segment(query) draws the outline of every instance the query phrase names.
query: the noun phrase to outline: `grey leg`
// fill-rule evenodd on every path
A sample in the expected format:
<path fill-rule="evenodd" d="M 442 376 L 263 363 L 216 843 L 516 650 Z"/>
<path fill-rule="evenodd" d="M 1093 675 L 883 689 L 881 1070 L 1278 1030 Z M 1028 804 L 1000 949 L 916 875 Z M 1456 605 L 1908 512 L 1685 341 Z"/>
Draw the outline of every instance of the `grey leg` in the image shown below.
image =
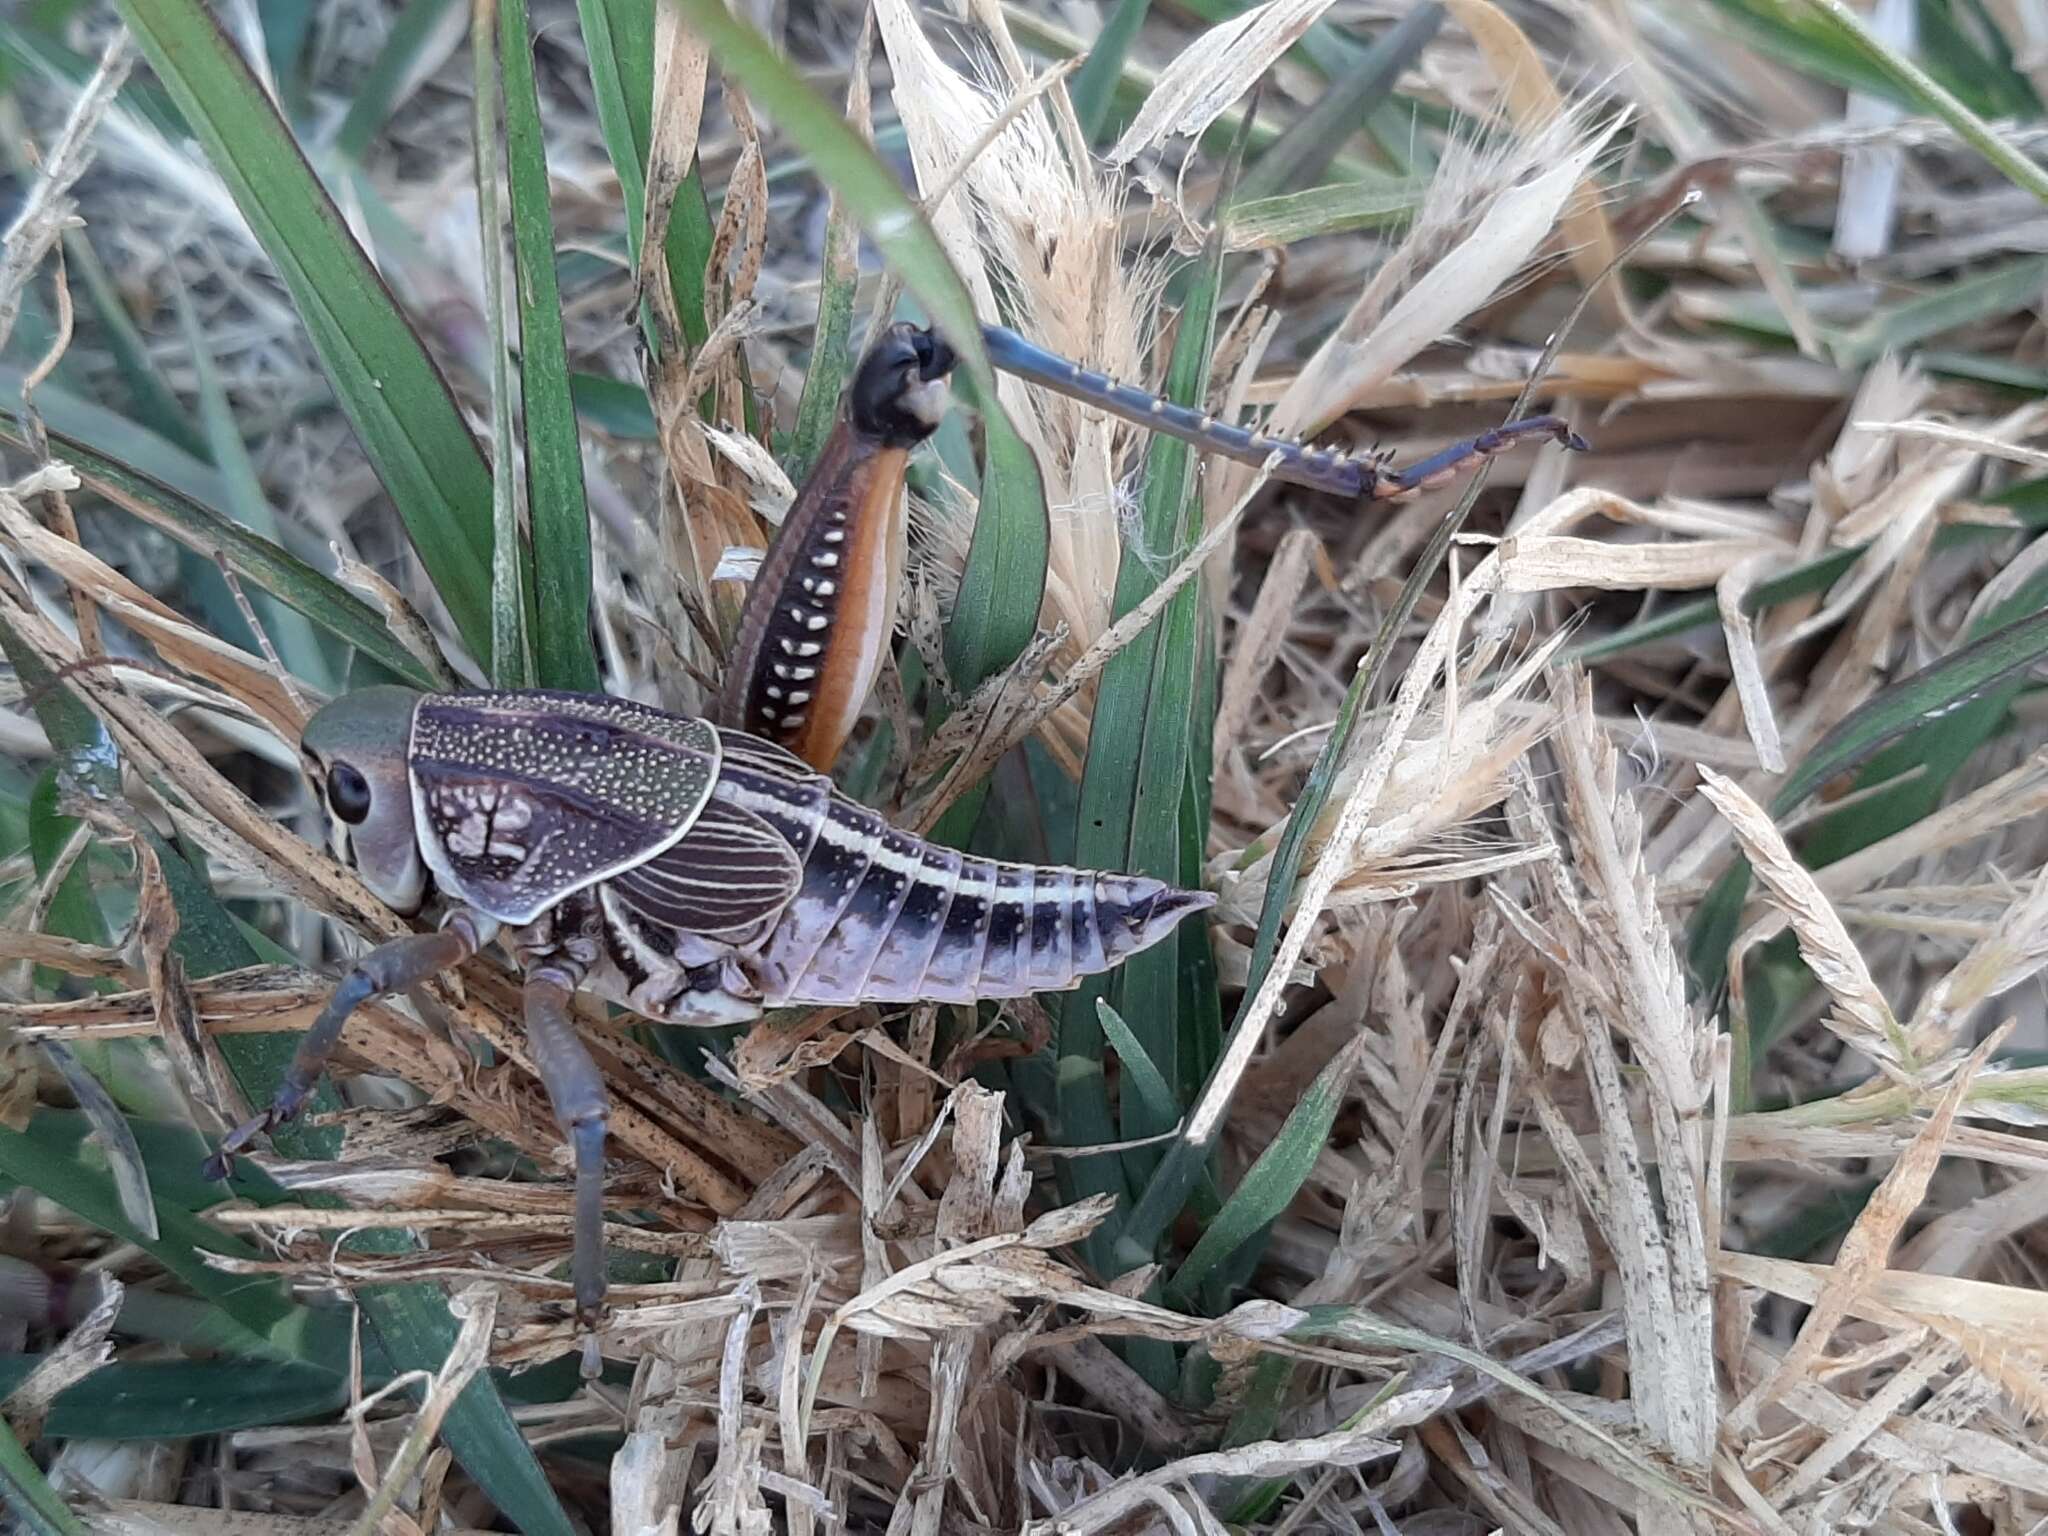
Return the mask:
<path fill-rule="evenodd" d="M 457 911 L 434 933 L 403 936 L 371 950 L 351 967 L 301 1042 L 268 1108 L 234 1129 L 203 1167 L 206 1178 L 224 1179 L 232 1168 L 234 1156 L 257 1137 L 296 1117 L 315 1086 L 349 1016 L 359 1007 L 374 998 L 410 989 L 465 961 L 477 952 L 487 937 L 471 914 Z"/>
<path fill-rule="evenodd" d="M 594 1329 L 602 1307 L 606 1283 L 602 1222 L 605 1142 L 608 1118 L 608 1099 L 601 1073 L 579 1036 L 569 1007 L 578 979 L 558 964 L 546 963 L 529 972 L 525 989 L 525 1013 L 529 1051 L 575 1159 L 572 1277 L 579 1326 Z"/>
<path fill-rule="evenodd" d="M 1390 499 L 1442 485 L 1479 462 L 1532 437 L 1548 437 L 1575 451 L 1588 451 L 1590 445 L 1570 429 L 1560 417 L 1545 415 L 1510 422 L 1450 445 L 1403 470 L 1383 470 L 1369 494 L 1374 499 Z"/>

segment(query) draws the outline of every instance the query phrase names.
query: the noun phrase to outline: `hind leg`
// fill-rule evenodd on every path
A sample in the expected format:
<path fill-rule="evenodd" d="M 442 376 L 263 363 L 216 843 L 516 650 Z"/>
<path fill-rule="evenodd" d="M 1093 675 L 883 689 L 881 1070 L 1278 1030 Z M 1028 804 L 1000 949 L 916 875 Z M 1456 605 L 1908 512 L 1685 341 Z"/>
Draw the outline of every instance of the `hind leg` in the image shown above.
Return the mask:
<path fill-rule="evenodd" d="M 1472 437 L 1455 442 L 1403 470 L 1382 469 L 1367 495 L 1373 500 L 1393 500 L 1443 485 L 1484 460 L 1531 438 L 1547 437 L 1574 451 L 1588 451 L 1590 445 L 1557 416 L 1543 415 L 1509 422 Z"/>

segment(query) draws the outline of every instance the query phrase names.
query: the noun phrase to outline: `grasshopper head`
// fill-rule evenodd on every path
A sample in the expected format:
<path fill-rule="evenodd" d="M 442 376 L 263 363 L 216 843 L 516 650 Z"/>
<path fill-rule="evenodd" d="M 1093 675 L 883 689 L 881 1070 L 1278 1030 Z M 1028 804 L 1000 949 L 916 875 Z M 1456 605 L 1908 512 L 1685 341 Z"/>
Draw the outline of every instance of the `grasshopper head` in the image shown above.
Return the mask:
<path fill-rule="evenodd" d="M 377 685 L 337 697 L 308 720 L 301 741 L 336 829 L 338 843 L 370 886 L 391 908 L 408 914 L 417 910 L 424 895 L 426 876 L 416 834 L 407 757 L 413 714 L 421 695 L 413 689 Z"/>

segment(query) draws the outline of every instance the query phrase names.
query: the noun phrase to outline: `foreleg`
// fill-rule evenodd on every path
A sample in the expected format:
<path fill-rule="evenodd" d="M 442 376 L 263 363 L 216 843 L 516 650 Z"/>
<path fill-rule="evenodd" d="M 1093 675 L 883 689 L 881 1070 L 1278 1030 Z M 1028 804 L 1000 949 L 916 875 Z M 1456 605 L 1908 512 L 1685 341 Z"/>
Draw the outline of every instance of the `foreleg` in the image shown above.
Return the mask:
<path fill-rule="evenodd" d="M 556 963 L 543 963 L 528 974 L 525 989 L 525 1012 L 529 1053 L 550 1099 L 557 1121 L 573 1152 L 575 1167 L 572 1276 L 578 1323 L 587 1329 L 596 1326 L 606 1287 L 602 1216 L 608 1099 L 602 1075 L 578 1033 L 570 1008 L 578 978 Z"/>
<path fill-rule="evenodd" d="M 350 968 L 300 1043 L 267 1109 L 234 1129 L 204 1166 L 204 1175 L 213 1180 L 227 1177 L 235 1156 L 256 1137 L 295 1118 L 316 1085 L 351 1013 L 373 999 L 415 987 L 472 957 L 495 932 L 496 924 L 466 911 L 456 911 L 433 933 L 402 936 L 368 952 Z"/>

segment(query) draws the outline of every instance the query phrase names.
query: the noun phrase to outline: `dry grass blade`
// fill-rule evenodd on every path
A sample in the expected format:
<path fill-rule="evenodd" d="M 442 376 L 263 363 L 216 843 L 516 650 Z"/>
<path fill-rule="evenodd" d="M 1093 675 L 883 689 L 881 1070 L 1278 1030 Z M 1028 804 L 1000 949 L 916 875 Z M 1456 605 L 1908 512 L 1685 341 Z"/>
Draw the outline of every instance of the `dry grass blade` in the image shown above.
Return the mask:
<path fill-rule="evenodd" d="M 1852 1304 L 1852 1298 L 1884 1264 L 1900 1230 L 1924 1197 L 1971 1082 L 2007 1032 L 2001 1029 L 1988 1037 L 1955 1074 L 1923 1128 L 1884 1179 L 1846 1238 L 1820 1297 L 1775 1371 L 1756 1386 L 1736 1405 L 1733 1416 L 1738 1424 L 1754 1424 L 1758 1412 L 1782 1396 L 1789 1382 L 1811 1371 Z"/>
<path fill-rule="evenodd" d="M 1701 767 L 1702 792 L 1727 821 L 1786 921 L 1799 938 L 1800 953 L 1836 1003 L 1828 1022 L 1844 1040 L 1888 1070 L 1911 1074 L 1919 1064 L 1896 1017 L 1878 990 L 1865 961 L 1812 874 L 1796 861 L 1765 811 L 1730 780 L 1708 768 Z"/>
<path fill-rule="evenodd" d="M 92 162 L 95 133 L 133 67 L 136 54 L 125 30 L 117 30 L 106 44 L 96 70 L 73 100 L 63 128 L 42 163 L 41 171 L 0 241 L 0 349 L 12 337 L 30 277 L 53 251 L 66 225 L 76 217 L 70 191 Z"/>
<path fill-rule="evenodd" d="M 1229 105 L 1240 97 L 1329 9 L 1329 0 L 1269 0 L 1223 22 L 1189 45 L 1161 75 L 1146 100 L 1109 154 L 1112 164 L 1126 164 L 1172 137 L 1194 137 L 1206 131 Z"/>

